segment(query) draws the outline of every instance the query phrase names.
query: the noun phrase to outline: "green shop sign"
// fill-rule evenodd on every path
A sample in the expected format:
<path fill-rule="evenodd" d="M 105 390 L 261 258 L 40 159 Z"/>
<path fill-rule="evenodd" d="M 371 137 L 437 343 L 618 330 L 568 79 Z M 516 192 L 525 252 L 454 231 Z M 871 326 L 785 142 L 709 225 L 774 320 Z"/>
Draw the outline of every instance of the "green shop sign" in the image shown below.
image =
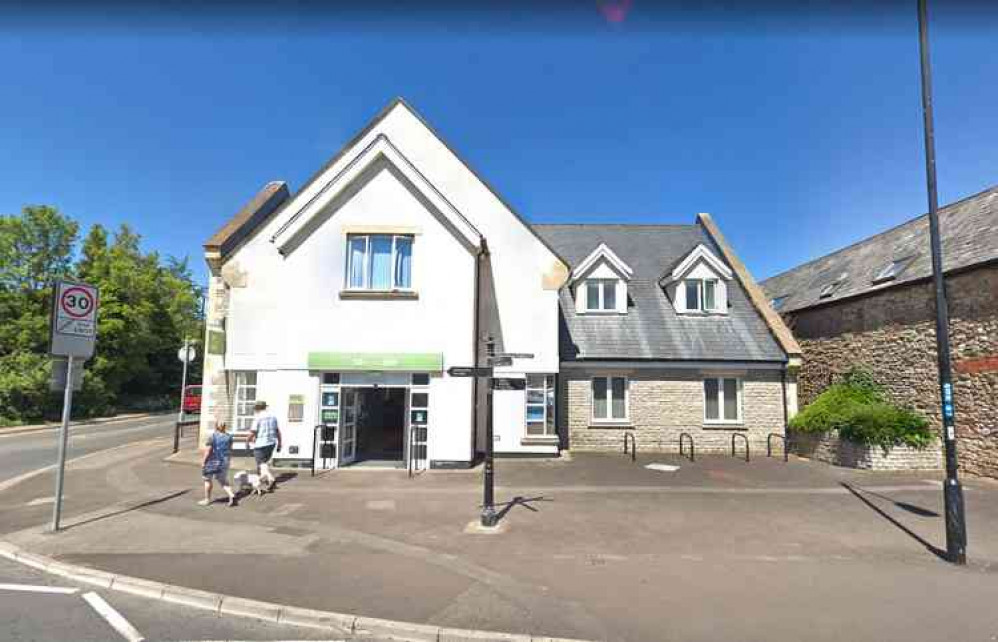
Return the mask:
<path fill-rule="evenodd" d="M 308 357 L 308 369 L 313 370 L 322 370 L 346 372 L 369 371 L 383 371 L 439 372 L 443 370 L 443 353 L 357 353 L 335 352 L 309 352 Z"/>

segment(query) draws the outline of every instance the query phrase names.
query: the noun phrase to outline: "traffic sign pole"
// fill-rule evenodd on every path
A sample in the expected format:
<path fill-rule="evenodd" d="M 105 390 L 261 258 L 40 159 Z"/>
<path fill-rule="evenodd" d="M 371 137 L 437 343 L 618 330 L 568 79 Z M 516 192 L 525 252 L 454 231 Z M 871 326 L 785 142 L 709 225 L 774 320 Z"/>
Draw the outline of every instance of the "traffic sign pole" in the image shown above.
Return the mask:
<path fill-rule="evenodd" d="M 60 527 L 65 467 L 73 391 L 72 381 L 75 358 L 68 356 L 66 384 L 64 391 L 64 398 L 58 455 L 55 498 L 51 528 L 51 532 L 57 532 Z"/>
<path fill-rule="evenodd" d="M 188 337 L 186 334 L 184 340 L 183 352 L 182 383 L 180 393 L 180 403 L 178 415 L 178 423 L 182 423 L 184 420 L 184 401 L 186 385 L 189 356 L 189 342 Z"/>

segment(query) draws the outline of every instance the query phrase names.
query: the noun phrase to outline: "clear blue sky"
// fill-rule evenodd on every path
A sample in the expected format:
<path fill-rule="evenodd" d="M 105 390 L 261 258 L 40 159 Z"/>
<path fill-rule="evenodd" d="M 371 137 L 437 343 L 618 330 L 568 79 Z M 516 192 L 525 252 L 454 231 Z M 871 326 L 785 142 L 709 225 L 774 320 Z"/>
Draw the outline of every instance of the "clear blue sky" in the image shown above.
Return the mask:
<path fill-rule="evenodd" d="M 774 10 L 751 16 L 653 11 L 636 0 L 623 22 L 609 23 L 591 2 L 551 7 L 538 16 L 521 10 L 512 17 L 449 12 L 444 4 L 429 14 L 384 21 L 376 14 L 268 15 L 260 4 L 240 20 L 237 14 L 133 14 L 52 19 L 27 14 L 0 27 L 3 96 L 0 106 L 0 212 L 12 214 L 28 203 L 53 204 L 85 224 L 130 222 L 143 236 L 145 247 L 190 258 L 199 276 L 205 275 L 199 246 L 267 180 L 286 179 L 295 190 L 395 95 L 403 95 L 522 215 L 535 222 L 691 222 L 696 212 L 711 211 L 757 278 L 764 278 L 926 211 L 915 2 L 863 16 L 823 13 L 784 15 Z M 995 12 L 968 5 L 952 11 L 936 0 L 933 5 L 932 37 L 940 198 L 944 204 L 998 183 L 998 56 Z"/>

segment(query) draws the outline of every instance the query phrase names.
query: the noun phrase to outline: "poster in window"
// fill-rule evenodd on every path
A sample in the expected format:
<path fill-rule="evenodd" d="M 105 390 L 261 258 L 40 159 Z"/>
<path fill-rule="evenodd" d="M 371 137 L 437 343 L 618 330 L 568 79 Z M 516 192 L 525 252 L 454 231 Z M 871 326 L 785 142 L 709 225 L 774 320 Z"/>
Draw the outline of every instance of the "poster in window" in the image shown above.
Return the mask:
<path fill-rule="evenodd" d="M 339 417 L 339 413 L 338 409 L 322 409 L 322 421 L 325 423 L 334 423 L 338 422 Z"/>
<path fill-rule="evenodd" d="M 329 407 L 337 407 L 339 404 L 339 392 L 324 392 L 322 395 L 322 405 Z"/>
<path fill-rule="evenodd" d="M 428 409 L 411 409 L 411 415 L 410 422 L 413 424 L 424 424 L 428 423 Z"/>

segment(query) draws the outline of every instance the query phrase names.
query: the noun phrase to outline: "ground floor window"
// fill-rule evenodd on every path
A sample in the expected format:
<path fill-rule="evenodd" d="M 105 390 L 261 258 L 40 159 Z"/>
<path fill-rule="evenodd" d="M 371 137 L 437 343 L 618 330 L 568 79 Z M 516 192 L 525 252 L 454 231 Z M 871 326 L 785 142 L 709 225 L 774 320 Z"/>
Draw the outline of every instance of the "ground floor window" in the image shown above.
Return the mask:
<path fill-rule="evenodd" d="M 254 416 L 254 406 L 257 399 L 257 373 L 253 371 L 236 371 L 235 376 L 235 403 L 233 423 L 234 432 L 247 431 L 251 428 Z"/>
<path fill-rule="evenodd" d="M 530 437 L 552 437 L 556 435 L 555 420 L 555 375 L 533 374 L 528 374 L 526 378 L 526 435 Z"/>
<path fill-rule="evenodd" d="M 706 423 L 738 423 L 742 421 L 741 402 L 741 381 L 736 378 L 706 378 L 704 382 L 704 418 Z"/>
<path fill-rule="evenodd" d="M 628 417 L 628 381 L 626 377 L 597 377 L 592 379 L 592 419 L 597 422 L 615 422 L 626 421 Z"/>

